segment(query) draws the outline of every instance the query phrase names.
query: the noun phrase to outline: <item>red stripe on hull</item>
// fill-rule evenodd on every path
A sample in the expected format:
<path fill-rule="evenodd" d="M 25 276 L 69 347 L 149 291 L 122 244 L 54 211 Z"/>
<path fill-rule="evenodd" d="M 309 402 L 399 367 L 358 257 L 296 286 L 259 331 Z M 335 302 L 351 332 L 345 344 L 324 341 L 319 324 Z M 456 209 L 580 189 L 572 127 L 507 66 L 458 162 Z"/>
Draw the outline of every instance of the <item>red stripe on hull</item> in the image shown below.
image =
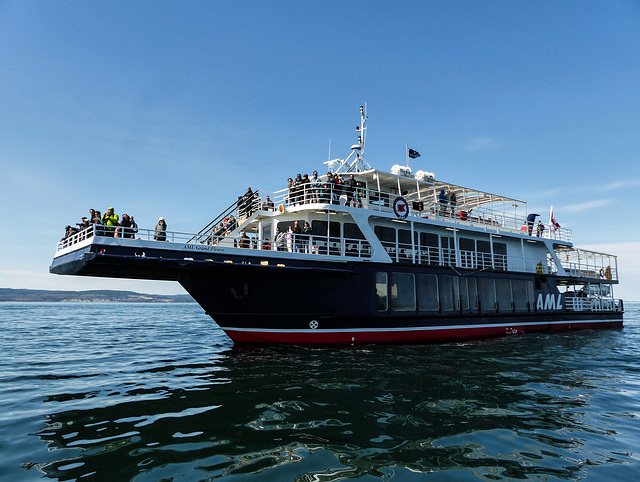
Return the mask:
<path fill-rule="evenodd" d="M 615 321 L 571 322 L 553 323 L 537 325 L 490 326 L 419 330 L 410 329 L 399 331 L 337 331 L 325 332 L 321 330 L 310 330 L 301 332 L 279 331 L 263 331 L 235 330 L 231 328 L 224 329 L 225 333 L 236 343 L 261 343 L 306 345 L 311 344 L 357 344 L 380 343 L 399 343 L 434 342 L 489 337 L 504 336 L 510 334 L 540 332 L 550 332 L 589 329 L 603 329 L 620 328 L 624 325 L 621 319 Z"/>

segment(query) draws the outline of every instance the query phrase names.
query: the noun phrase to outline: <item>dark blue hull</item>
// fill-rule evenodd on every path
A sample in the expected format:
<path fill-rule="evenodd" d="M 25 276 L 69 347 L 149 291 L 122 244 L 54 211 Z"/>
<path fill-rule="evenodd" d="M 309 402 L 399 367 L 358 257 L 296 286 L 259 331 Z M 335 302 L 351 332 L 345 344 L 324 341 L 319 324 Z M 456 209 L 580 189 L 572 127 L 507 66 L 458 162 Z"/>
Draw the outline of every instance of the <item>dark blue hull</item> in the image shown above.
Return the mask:
<path fill-rule="evenodd" d="M 368 262 L 294 259 L 271 252 L 260 258 L 259 251 L 238 249 L 222 254 L 206 252 L 146 248 L 142 251 L 132 247 L 91 245 L 56 258 L 50 269 L 52 273 L 142 279 L 177 280 L 235 342 L 318 344 L 337 343 L 401 343 L 435 341 L 505 335 L 525 332 L 622 327 L 622 310 L 596 311 L 573 311 L 566 308 L 560 296 L 553 276 L 497 271 L 466 271 L 452 268 Z M 484 307 L 481 302 L 457 305 L 449 309 L 424 309 L 418 304 L 412 309 L 394 310 L 391 305 L 381 310 L 376 295 L 375 278 L 380 272 L 388 276 L 398 273 L 414 276 L 423 275 L 476 279 L 517 280 L 536 286 L 526 303 L 497 303 Z M 540 300 L 550 298 L 552 303 L 541 304 Z"/>

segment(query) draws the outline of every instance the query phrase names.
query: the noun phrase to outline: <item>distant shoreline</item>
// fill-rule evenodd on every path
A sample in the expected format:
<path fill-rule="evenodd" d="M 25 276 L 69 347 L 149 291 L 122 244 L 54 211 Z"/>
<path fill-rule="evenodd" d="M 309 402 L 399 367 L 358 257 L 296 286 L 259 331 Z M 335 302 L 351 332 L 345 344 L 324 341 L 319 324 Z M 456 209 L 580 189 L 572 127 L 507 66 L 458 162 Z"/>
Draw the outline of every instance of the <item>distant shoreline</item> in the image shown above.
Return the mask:
<path fill-rule="evenodd" d="M 0 302 L 81 302 L 85 303 L 90 302 L 108 302 L 125 303 L 129 302 L 142 303 L 196 303 L 190 295 L 165 295 L 147 294 L 130 291 L 104 290 L 70 291 L 44 290 L 0 288 Z"/>

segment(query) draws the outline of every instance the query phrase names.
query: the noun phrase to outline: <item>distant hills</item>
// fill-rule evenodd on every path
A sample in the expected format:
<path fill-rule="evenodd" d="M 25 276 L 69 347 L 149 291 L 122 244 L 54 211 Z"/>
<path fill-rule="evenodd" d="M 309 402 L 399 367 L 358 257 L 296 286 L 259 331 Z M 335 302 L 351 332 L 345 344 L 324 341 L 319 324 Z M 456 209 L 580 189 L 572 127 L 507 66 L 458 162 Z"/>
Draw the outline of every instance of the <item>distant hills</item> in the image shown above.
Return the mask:
<path fill-rule="evenodd" d="M 123 302 L 174 303 L 191 303 L 195 302 L 190 295 L 164 295 L 144 294 L 131 291 L 101 290 L 77 291 L 62 291 L 40 290 L 20 289 L 0 288 L 0 302 L 74 302 Z"/>

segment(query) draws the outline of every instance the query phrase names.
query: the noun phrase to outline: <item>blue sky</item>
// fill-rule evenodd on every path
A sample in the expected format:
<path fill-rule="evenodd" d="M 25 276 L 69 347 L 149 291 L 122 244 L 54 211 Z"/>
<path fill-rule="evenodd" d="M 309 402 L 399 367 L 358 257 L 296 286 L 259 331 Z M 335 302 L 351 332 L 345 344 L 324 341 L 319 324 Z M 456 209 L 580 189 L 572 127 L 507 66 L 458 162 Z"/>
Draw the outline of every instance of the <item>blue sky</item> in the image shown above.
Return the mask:
<path fill-rule="evenodd" d="M 48 289 L 129 289 L 152 293 L 182 293 L 182 288 L 175 283 L 51 276 L 47 270 L 65 225 L 79 222 L 91 207 L 104 211 L 109 206 L 134 215 L 140 227 L 151 227 L 164 215 L 170 230 L 197 232 L 247 188 L 280 190 L 289 176 L 323 168 L 331 144 L 332 157 L 348 155 L 361 103 L 368 103 L 367 161 L 383 171 L 404 160 L 405 142 L 422 154 L 412 167 L 434 172 L 439 179 L 528 201 L 530 211 L 547 213 L 552 204 L 559 223 L 573 230 L 575 245 L 618 254 L 621 283 L 615 294 L 628 300 L 640 300 L 640 246 L 635 197 L 640 186 L 640 1 L 410 1 L 400 2 L 186 1 L 0 1 L 0 145 L 2 220 L 0 243 L 0 287 Z"/>

